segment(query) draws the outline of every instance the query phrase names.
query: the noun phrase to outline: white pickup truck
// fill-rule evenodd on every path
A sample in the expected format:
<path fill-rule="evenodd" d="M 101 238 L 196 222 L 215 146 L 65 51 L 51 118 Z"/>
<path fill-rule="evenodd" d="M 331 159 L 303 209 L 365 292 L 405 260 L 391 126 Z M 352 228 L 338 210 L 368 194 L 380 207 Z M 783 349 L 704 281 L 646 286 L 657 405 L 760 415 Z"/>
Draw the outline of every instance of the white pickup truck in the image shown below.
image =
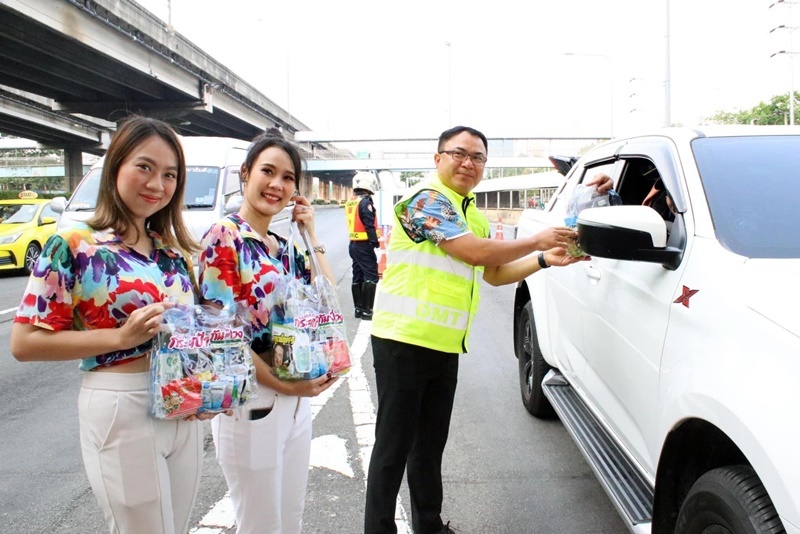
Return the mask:
<path fill-rule="evenodd" d="M 526 210 L 519 220 L 518 237 L 532 235 L 546 226 L 564 225 L 566 206 L 574 187 L 601 172 L 611 177 L 624 205 L 583 210 L 578 217 L 579 244 L 592 260 L 539 272 L 519 283 L 515 296 L 514 333 L 523 406 L 536 417 L 560 417 L 630 529 L 634 533 L 781 533 L 800 534 L 800 141 L 797 128 L 757 126 L 659 130 L 650 135 L 613 140 L 592 149 L 571 166 L 562 185 L 544 210 Z M 659 179 L 669 195 L 668 209 L 659 211 L 641 204 Z"/>

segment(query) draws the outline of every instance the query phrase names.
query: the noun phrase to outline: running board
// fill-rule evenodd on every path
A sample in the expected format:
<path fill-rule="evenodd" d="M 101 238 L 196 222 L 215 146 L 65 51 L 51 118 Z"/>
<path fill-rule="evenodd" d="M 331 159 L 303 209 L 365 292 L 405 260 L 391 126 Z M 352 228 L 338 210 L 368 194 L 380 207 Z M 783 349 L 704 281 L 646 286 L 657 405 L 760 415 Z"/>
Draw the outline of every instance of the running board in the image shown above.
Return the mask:
<path fill-rule="evenodd" d="M 560 372 L 554 369 L 547 374 L 543 382 L 543 389 L 546 396 L 583 454 L 616 507 L 628 524 L 630 531 L 638 533 L 650 533 L 654 496 L 654 488 L 622 451 L 615 441 Z"/>

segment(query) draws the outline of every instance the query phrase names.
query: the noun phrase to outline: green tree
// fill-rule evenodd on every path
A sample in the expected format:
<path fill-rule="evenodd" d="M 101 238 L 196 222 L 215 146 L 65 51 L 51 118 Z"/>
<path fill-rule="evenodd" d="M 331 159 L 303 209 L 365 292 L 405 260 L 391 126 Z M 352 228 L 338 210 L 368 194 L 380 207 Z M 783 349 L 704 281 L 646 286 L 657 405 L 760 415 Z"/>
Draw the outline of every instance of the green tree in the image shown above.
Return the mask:
<path fill-rule="evenodd" d="M 747 124 L 770 125 L 781 125 L 788 124 L 790 111 L 789 100 L 789 93 L 776 95 L 768 103 L 762 102 L 748 110 L 724 111 L 720 111 L 708 118 L 709 121 L 719 124 Z M 795 103 L 799 102 L 795 91 Z"/>
<path fill-rule="evenodd" d="M 412 172 L 409 171 L 405 172 L 400 172 L 400 180 L 408 187 L 412 186 L 424 179 L 424 173 L 420 171 L 414 171 Z"/>

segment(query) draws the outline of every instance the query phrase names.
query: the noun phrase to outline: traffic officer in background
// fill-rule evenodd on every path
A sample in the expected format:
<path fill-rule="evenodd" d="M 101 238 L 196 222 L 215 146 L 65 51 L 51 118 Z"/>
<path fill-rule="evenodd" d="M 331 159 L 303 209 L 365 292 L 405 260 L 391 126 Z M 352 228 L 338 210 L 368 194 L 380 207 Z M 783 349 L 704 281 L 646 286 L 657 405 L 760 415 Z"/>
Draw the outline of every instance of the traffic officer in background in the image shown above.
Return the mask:
<path fill-rule="evenodd" d="M 371 320 L 376 287 L 379 279 L 377 257 L 374 249 L 379 247 L 379 233 L 376 222 L 376 212 L 372 198 L 377 188 L 377 178 L 372 172 L 357 172 L 353 179 L 353 188 L 355 196 L 346 203 L 345 207 L 350 241 L 349 252 L 352 262 L 352 292 L 355 309 L 355 317 L 367 320 Z"/>
<path fill-rule="evenodd" d="M 441 133 L 434 160 L 438 175 L 409 192 L 394 208 L 394 230 L 389 247 L 391 251 L 375 304 L 375 316 L 370 330 L 378 403 L 374 445 L 369 465 L 364 534 L 396 534 L 395 503 L 405 470 L 411 497 L 412 526 L 414 534 L 452 534 L 455 530 L 442 521 L 442 459 L 447 440 L 456 387 L 460 353 L 467 352 L 467 341 L 478 307 L 481 279 L 492 285 L 511 284 L 549 266 L 565 266 L 588 258 L 574 258 L 566 254 L 566 248 L 578 234 L 568 227 L 549 228 L 531 237 L 503 241 L 489 238 L 489 221 L 475 206 L 473 190 L 481 181 L 489 149 L 485 135 L 470 127 L 458 126 Z"/>

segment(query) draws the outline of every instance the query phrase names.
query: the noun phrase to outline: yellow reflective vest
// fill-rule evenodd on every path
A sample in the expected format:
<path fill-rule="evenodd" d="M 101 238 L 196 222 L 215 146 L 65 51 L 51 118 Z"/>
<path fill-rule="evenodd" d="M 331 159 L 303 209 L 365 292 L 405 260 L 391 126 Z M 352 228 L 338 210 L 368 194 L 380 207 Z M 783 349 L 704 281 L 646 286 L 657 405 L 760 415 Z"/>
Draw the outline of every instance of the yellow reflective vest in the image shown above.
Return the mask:
<path fill-rule="evenodd" d="M 448 255 L 431 241 L 414 242 L 403 229 L 399 219 L 405 215 L 407 205 L 415 195 L 424 190 L 434 190 L 447 197 L 454 208 L 466 221 L 470 231 L 479 238 L 489 237 L 489 223 L 485 216 L 474 206 L 474 195 L 463 197 L 447 187 L 436 177 L 428 183 L 417 187 L 395 206 L 394 226 L 389 246 L 386 269 L 377 289 L 371 333 L 377 337 L 399 341 L 448 353 L 467 353 L 467 338 L 479 304 L 480 277 L 484 267 L 474 267 Z"/>

